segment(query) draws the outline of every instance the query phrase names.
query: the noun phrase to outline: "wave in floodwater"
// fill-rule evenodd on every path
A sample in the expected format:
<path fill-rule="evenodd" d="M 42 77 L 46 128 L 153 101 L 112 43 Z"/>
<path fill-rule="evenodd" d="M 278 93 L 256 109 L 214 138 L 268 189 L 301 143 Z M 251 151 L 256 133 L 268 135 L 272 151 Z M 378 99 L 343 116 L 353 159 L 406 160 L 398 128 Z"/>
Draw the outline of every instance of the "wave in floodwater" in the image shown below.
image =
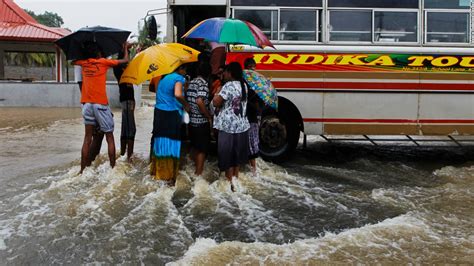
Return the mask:
<path fill-rule="evenodd" d="M 77 175 L 79 167 L 76 150 L 54 151 L 67 159 L 54 158 L 56 165 L 37 173 L 27 182 L 1 180 L 4 189 L 0 194 L 0 264 L 12 265 L 25 264 L 158 264 L 183 265 L 268 264 L 373 263 L 471 263 L 474 259 L 474 167 L 469 161 L 460 166 L 428 167 L 425 162 L 399 160 L 390 149 L 379 154 L 360 154 L 349 159 L 343 156 L 333 161 L 311 161 L 306 154 L 297 154 L 295 160 L 284 167 L 258 160 L 258 172 L 254 177 L 246 167 L 236 183 L 237 192 L 231 193 L 229 183 L 217 172 L 216 159 L 211 156 L 201 177 L 194 177 L 192 163 L 188 160 L 179 175 L 175 187 L 171 187 L 150 177 L 145 147 L 130 165 L 122 156 L 113 170 L 109 167 L 107 158 L 104 153 L 81 175 Z M 64 127 L 66 123 L 77 124 L 79 119 L 54 123 L 42 132 L 26 130 L 3 138 L 0 147 L 7 147 L 13 158 L 20 158 L 15 149 L 26 149 L 17 142 L 29 136 L 42 137 L 46 144 L 58 141 L 63 144 L 70 140 L 60 137 L 65 133 L 72 134 L 82 127 Z M 150 122 L 153 112 L 140 110 L 137 114 L 140 121 Z M 147 147 L 149 135 L 137 136 L 138 144 Z M 2 158 L 1 163 L 13 169 L 22 165 Z M 149 125 L 137 125 L 144 133 L 149 133 Z M 73 146 L 80 143 L 80 136 L 73 140 Z M 316 157 L 325 154 L 314 150 Z M 40 144 L 32 148 L 41 150 Z M 35 141 L 25 140 L 28 145 Z"/>
<path fill-rule="evenodd" d="M 148 167 L 145 159 L 137 160 L 132 166 L 120 160 L 114 170 L 110 168 L 103 156 L 95 165 L 78 176 L 78 166 L 56 172 L 22 188 L 20 193 L 7 201 L 3 200 L 0 221 L 0 255 L 7 264 L 144 263 L 170 263 L 179 265 L 200 264 L 309 264 L 323 262 L 366 262 L 459 263 L 472 262 L 474 258 L 473 194 L 474 168 L 460 168 L 446 167 L 432 174 L 446 182 L 434 187 L 401 187 L 393 189 L 382 188 L 369 191 L 351 191 L 339 192 L 317 185 L 313 179 L 289 174 L 279 167 L 259 161 L 259 174 L 255 177 L 245 172 L 237 182 L 238 192 L 232 193 L 227 182 L 215 172 L 209 170 L 201 177 L 192 177 L 192 167 L 188 167 L 180 173 L 175 188 L 153 180 L 146 174 Z"/>

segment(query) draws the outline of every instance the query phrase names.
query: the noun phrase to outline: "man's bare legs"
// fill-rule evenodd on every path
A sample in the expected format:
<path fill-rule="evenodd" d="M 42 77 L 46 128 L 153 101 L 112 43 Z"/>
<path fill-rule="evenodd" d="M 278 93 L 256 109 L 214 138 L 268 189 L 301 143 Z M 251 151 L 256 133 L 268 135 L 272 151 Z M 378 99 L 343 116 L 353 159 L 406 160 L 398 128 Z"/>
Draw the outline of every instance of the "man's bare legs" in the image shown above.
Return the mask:
<path fill-rule="evenodd" d="M 115 146 L 113 132 L 106 132 L 105 135 L 108 146 L 108 153 L 110 164 L 112 168 L 115 166 L 115 159 L 116 161 L 115 155 L 116 149 L 115 151 Z"/>
<path fill-rule="evenodd" d="M 101 130 L 95 127 L 93 133 L 92 137 L 92 141 L 89 152 L 89 160 L 87 166 L 90 166 L 100 152 L 101 147 L 104 136 L 104 133 L 100 131 Z"/>
<path fill-rule="evenodd" d="M 85 135 L 82 149 L 81 154 L 81 169 L 79 173 L 81 174 L 87 165 L 88 167 L 91 163 L 90 158 L 90 154 L 91 150 L 97 147 L 92 144 L 92 137 L 94 133 L 95 126 L 91 125 L 85 125 Z M 107 144 L 108 142 L 108 153 L 111 167 L 113 168 L 115 165 L 115 145 L 114 141 L 113 132 L 105 133 Z M 99 148 L 100 151 L 100 145 Z"/>
<path fill-rule="evenodd" d="M 85 134 L 82 148 L 81 153 L 81 169 L 79 173 L 81 175 L 86 166 L 90 164 L 89 161 L 89 154 L 90 148 L 92 141 L 92 137 L 94 130 L 95 126 L 93 125 L 85 125 Z"/>

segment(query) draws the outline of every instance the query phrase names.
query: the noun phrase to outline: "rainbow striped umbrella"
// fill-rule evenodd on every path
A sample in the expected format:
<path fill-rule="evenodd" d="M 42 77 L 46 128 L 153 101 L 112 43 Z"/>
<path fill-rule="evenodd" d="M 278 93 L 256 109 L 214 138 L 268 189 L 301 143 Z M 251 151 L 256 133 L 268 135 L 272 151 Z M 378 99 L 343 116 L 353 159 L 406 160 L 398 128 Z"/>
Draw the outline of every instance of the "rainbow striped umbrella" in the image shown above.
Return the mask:
<path fill-rule="evenodd" d="M 249 22 L 231 18 L 216 17 L 204 20 L 198 23 L 185 34 L 181 38 L 203 39 L 207 41 L 220 43 L 233 44 L 243 44 L 263 48 L 268 46 L 274 48 L 273 44 L 268 39 L 264 33 L 256 26 Z"/>

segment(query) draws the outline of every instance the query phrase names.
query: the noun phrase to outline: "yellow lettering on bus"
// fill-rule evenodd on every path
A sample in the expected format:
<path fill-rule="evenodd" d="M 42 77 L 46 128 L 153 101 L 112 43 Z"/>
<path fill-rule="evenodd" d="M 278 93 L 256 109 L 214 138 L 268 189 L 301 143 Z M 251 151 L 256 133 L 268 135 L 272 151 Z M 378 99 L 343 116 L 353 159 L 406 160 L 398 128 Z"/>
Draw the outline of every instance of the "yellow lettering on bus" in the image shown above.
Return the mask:
<path fill-rule="evenodd" d="M 324 56 L 316 54 L 302 54 L 304 55 L 300 55 L 300 56 L 296 62 L 293 64 L 306 65 L 317 64 L 321 63 L 324 59 Z"/>
<path fill-rule="evenodd" d="M 328 55 L 327 58 L 323 64 L 324 65 L 335 65 L 338 59 L 338 58 L 342 57 L 339 55 Z"/>
<path fill-rule="evenodd" d="M 268 55 L 266 54 L 253 54 L 253 59 L 255 60 L 256 64 L 261 64 L 264 57 Z"/>
<path fill-rule="evenodd" d="M 383 55 L 372 61 L 367 64 L 369 66 L 381 65 L 382 66 L 395 66 L 395 64 L 390 56 L 386 55 Z"/>
<path fill-rule="evenodd" d="M 275 60 L 276 61 L 277 61 L 284 64 L 288 64 L 298 55 L 296 54 L 287 54 L 286 57 L 279 54 L 269 54 L 269 55 L 268 59 L 262 64 L 273 64 Z"/>
<path fill-rule="evenodd" d="M 366 63 L 362 61 L 360 61 L 364 59 L 368 56 L 364 55 L 343 55 L 341 60 L 336 64 L 341 65 L 366 65 Z"/>
<path fill-rule="evenodd" d="M 452 66 L 458 63 L 459 61 L 459 59 L 455 57 L 445 56 L 441 57 L 439 57 L 432 60 L 431 63 L 433 66 L 440 67 L 447 67 Z"/>
<path fill-rule="evenodd" d="M 413 61 L 412 63 L 408 64 L 408 66 L 417 67 L 423 67 L 424 65 L 424 61 L 426 60 L 430 61 L 433 60 L 434 57 L 432 56 L 413 56 L 408 58 L 409 61 Z"/>
<path fill-rule="evenodd" d="M 472 62 L 474 59 L 474 57 L 463 57 L 461 62 L 460 65 L 460 66 L 465 67 L 474 67 L 474 63 L 473 65 Z"/>

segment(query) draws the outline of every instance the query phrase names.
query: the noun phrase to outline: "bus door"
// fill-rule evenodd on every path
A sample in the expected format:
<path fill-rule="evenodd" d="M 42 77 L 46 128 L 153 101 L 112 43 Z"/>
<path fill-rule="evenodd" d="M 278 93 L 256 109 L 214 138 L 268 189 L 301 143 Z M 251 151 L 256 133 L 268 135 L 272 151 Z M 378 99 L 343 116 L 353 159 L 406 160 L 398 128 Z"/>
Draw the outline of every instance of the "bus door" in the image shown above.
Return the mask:
<path fill-rule="evenodd" d="M 175 27 L 176 40 L 174 41 L 192 45 L 193 40 L 186 40 L 180 39 L 184 34 L 195 25 L 201 21 L 209 18 L 216 17 L 226 17 L 226 5 L 195 5 L 174 5 L 170 6 L 173 13 L 173 23 Z"/>

